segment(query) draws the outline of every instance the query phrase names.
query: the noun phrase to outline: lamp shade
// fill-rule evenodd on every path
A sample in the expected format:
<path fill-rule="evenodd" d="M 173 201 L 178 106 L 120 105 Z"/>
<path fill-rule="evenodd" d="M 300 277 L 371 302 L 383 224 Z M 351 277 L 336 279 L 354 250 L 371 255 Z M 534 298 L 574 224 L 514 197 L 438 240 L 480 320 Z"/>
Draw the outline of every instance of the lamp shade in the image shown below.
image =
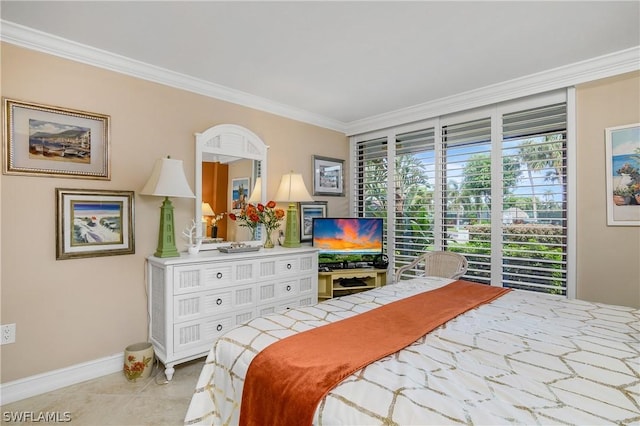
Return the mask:
<path fill-rule="evenodd" d="M 246 201 L 250 204 L 254 204 L 262 202 L 262 194 L 261 196 L 262 184 L 261 177 L 257 177 L 256 180 L 253 190 L 248 201 Z"/>
<path fill-rule="evenodd" d="M 151 175 L 140 193 L 144 195 L 162 196 L 169 197 L 196 198 L 189 185 L 184 172 L 182 160 L 177 160 L 169 158 L 157 159 Z"/>
<path fill-rule="evenodd" d="M 275 201 L 288 202 L 297 202 L 314 201 L 306 188 L 301 174 L 291 173 L 283 175 L 278 189 L 274 198 Z"/>
<path fill-rule="evenodd" d="M 216 214 L 215 213 L 209 203 L 202 203 L 201 207 L 202 215 L 205 216 L 213 216 Z"/>

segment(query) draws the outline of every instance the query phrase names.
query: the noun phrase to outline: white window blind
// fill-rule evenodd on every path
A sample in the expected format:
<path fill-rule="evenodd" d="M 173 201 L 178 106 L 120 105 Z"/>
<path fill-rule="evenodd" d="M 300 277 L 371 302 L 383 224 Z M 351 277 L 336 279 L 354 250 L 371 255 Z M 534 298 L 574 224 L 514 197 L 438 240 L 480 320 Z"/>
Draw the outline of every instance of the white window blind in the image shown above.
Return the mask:
<path fill-rule="evenodd" d="M 490 248 L 491 234 L 491 190 L 492 186 L 491 153 L 491 117 L 442 126 L 442 146 L 443 194 L 442 249 L 456 252 L 465 255 L 469 264 L 465 279 L 488 284 L 491 280 L 491 252 Z"/>
<path fill-rule="evenodd" d="M 356 144 L 356 164 L 354 165 L 353 182 L 354 184 L 353 191 L 355 195 L 356 215 L 360 217 L 381 217 L 386 218 L 387 204 L 387 186 L 388 172 L 387 143 L 386 138 L 378 138 L 373 140 L 363 141 Z"/>
<path fill-rule="evenodd" d="M 503 179 L 502 264 L 503 286 L 566 295 L 567 287 L 567 191 L 566 183 L 567 177 L 566 132 L 567 126 L 566 103 L 553 105 L 506 114 L 502 118 L 502 156 L 505 162 L 519 162 L 520 172 L 518 180 L 512 183 Z"/>
<path fill-rule="evenodd" d="M 432 128 L 397 135 L 395 143 L 395 169 L 393 185 L 394 241 L 386 245 L 394 250 L 394 265 L 396 269 L 410 262 L 422 253 L 434 248 L 434 216 L 435 160 L 435 132 Z"/>

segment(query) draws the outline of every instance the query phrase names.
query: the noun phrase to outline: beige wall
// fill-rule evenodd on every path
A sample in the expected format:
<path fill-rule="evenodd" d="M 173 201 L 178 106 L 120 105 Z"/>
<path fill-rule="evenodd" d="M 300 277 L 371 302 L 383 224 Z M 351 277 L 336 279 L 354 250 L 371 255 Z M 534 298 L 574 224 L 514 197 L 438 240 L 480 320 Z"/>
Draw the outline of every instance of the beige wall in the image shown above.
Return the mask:
<path fill-rule="evenodd" d="M 292 169 L 302 174 L 310 190 L 312 185 L 311 156 L 315 154 L 346 159 L 348 151 L 347 139 L 344 134 L 112 72 L 5 44 L 1 45 L 1 93 L 3 97 L 111 115 L 112 181 L 1 175 L 1 324 L 17 323 L 17 343 L 1 346 L 1 383 L 119 353 L 129 344 L 147 339 L 147 320 L 144 275 L 145 257 L 154 252 L 157 241 L 160 199 L 137 194 L 145 183 L 157 158 L 168 155 L 183 160 L 190 186 L 194 188 L 194 133 L 222 123 L 238 124 L 255 132 L 269 147 L 269 194 L 274 194 L 282 174 Z M 136 255 L 131 255 L 55 261 L 55 192 L 57 188 L 135 190 L 135 231 Z M 194 215 L 193 200 L 174 199 L 176 229 L 181 231 Z M 344 200 L 327 198 L 335 214 L 346 214 Z"/>
<path fill-rule="evenodd" d="M 112 118 L 112 181 L 12 176 L 0 175 L 1 324 L 17 323 L 17 343 L 0 347 L 2 383 L 122 352 L 125 345 L 147 339 L 146 298 L 144 288 L 144 258 L 156 249 L 160 199 L 136 195 L 135 229 L 136 255 L 55 261 L 55 187 L 139 191 L 147 179 L 156 158 L 167 155 L 183 160 L 189 181 L 193 188 L 194 134 L 216 124 L 229 123 L 242 125 L 259 135 L 269 146 L 269 194 L 274 194 L 281 175 L 291 169 L 300 172 L 311 190 L 311 156 L 315 154 L 347 159 L 348 147 L 343 134 L 250 109 L 9 45 L 3 43 L 0 72 L 2 96 L 17 99 L 107 114 Z M 640 227 L 607 227 L 604 182 L 604 127 L 639 122 L 640 73 L 580 86 L 577 90 L 578 111 L 578 297 L 590 300 L 640 307 Z M 193 201 L 174 199 L 176 210 L 176 226 L 179 230 L 190 221 L 193 214 Z M 316 198 L 329 201 L 329 215 L 347 215 L 347 197 Z"/>
<path fill-rule="evenodd" d="M 578 216 L 577 225 L 577 297 L 582 299 L 635 307 L 640 309 L 640 226 L 607 226 L 606 207 L 607 193 L 605 187 L 605 128 L 636 123 L 640 123 L 640 73 L 636 72 L 594 82 L 577 87 L 577 160 L 578 164 L 577 189 Z"/>

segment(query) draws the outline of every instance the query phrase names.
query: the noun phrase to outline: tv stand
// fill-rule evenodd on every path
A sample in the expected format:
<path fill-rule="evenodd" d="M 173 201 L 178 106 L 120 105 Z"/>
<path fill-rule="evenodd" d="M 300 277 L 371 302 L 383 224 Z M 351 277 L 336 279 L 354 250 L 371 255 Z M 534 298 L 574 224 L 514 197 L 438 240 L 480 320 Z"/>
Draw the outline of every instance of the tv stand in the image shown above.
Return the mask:
<path fill-rule="evenodd" d="M 318 297 L 319 301 L 367 290 L 382 286 L 386 284 L 386 279 L 387 269 L 362 268 L 357 269 L 341 269 L 329 271 L 322 271 L 318 273 Z"/>

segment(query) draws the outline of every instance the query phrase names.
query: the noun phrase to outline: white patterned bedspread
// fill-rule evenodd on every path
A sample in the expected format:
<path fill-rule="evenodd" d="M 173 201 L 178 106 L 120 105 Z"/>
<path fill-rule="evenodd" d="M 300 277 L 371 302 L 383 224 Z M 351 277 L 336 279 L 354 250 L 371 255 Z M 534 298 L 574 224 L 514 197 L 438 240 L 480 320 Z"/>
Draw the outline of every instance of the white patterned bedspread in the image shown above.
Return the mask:
<path fill-rule="evenodd" d="M 492 425 L 507 424 L 573 424 L 577 425 L 640 424 L 640 310 L 516 291 L 512 291 L 493 302 L 470 311 L 450 321 L 403 350 L 376 362 L 350 376 L 328 394 L 315 412 L 314 425 L 365 425 L 374 424 L 397 425 L 458 424 Z M 234 329 L 216 341 L 206 361 L 185 418 L 185 424 L 237 424 L 245 374 L 253 357 L 271 343 L 298 332 L 339 320 L 399 299 L 447 284 L 452 280 L 426 277 L 412 280 L 256 319 Z"/>

